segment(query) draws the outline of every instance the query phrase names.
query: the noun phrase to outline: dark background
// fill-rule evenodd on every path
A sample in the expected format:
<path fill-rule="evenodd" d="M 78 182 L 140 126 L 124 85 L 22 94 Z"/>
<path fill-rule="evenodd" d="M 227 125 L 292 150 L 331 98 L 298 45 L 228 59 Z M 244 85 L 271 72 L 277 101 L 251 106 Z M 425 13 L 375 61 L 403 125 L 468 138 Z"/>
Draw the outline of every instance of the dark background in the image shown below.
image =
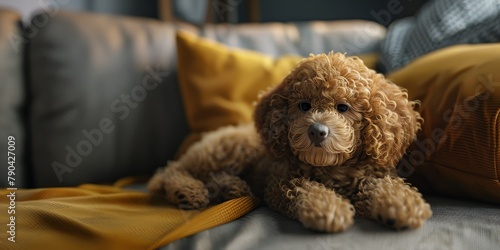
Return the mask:
<path fill-rule="evenodd" d="M 257 9 L 260 22 L 281 22 L 315 20 L 361 19 L 372 20 L 387 26 L 391 22 L 397 19 L 413 15 L 427 0 L 352 0 L 348 1 L 342 0 L 259 0 Z M 25 17 L 26 21 L 34 11 L 52 7 L 80 11 L 88 11 L 155 18 L 160 18 L 158 4 L 160 0 L 15 0 L 0 0 L 0 6 L 18 9 Z M 211 22 L 230 22 L 235 23 L 252 21 L 249 17 L 250 1 L 246 0 L 171 0 L 174 16 L 178 19 L 201 25 L 206 19 L 207 7 L 212 10 Z"/>

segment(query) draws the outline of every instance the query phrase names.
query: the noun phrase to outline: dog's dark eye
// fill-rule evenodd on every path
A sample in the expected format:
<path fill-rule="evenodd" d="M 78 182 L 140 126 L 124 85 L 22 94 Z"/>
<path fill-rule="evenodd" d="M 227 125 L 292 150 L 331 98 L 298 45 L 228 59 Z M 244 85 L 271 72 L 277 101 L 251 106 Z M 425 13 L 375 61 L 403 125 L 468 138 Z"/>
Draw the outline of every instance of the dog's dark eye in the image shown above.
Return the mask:
<path fill-rule="evenodd" d="M 348 111 L 349 107 L 348 105 L 344 104 L 337 104 L 336 107 L 337 111 L 341 113 Z"/>
<path fill-rule="evenodd" d="M 302 102 L 300 103 L 299 104 L 299 109 L 304 112 L 306 112 L 310 110 L 311 108 L 311 104 L 308 102 Z"/>

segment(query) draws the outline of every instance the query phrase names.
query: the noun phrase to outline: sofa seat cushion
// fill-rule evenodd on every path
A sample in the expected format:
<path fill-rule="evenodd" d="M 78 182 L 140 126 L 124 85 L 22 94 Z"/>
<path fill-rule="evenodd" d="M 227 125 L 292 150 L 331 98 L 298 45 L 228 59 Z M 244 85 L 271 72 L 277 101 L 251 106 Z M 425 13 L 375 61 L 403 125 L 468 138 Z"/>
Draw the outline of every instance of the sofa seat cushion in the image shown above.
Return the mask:
<path fill-rule="evenodd" d="M 494 205 L 477 202 L 450 199 L 433 196 L 424 197 L 430 204 L 433 209 L 433 216 L 427 221 L 423 227 L 415 230 L 397 231 L 387 228 L 372 220 L 356 217 L 354 225 L 343 233 L 335 234 L 318 233 L 306 228 L 299 222 L 278 214 L 266 207 L 260 207 L 242 218 L 232 222 L 174 242 L 162 248 L 164 250 L 190 249 L 194 250 L 217 249 L 248 249 L 271 250 L 277 249 L 290 250 L 302 250 L 306 249 L 317 250 L 346 249 L 358 250 L 367 249 L 373 250 L 404 249 L 434 250 L 439 249 L 467 250 L 474 249 L 497 249 L 500 244 L 500 208 Z"/>
<path fill-rule="evenodd" d="M 409 97 L 421 101 L 420 111 L 425 121 L 417 140 L 412 147 L 412 150 L 400 164 L 400 174 L 411 179 L 420 189 L 433 191 L 443 194 L 483 200 L 500 204 L 500 72 L 497 67 L 500 63 L 500 44 L 484 44 L 482 45 L 460 45 L 436 51 L 417 60 L 400 70 L 388 75 L 389 79 L 408 89 Z"/>

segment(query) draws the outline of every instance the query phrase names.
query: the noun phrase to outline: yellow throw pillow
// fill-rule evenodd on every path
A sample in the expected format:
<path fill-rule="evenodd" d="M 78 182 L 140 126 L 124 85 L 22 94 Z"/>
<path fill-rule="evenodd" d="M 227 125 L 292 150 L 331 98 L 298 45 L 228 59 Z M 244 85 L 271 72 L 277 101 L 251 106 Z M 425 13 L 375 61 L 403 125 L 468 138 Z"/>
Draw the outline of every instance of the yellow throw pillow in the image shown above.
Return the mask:
<path fill-rule="evenodd" d="M 484 44 L 482 45 L 461 45 L 440 50 L 424 56 L 405 67 L 387 76 L 387 77 L 408 90 L 410 99 L 421 100 L 420 112 L 425 121 L 422 130 L 407 157 L 400 164 L 400 172 L 414 182 L 417 187 L 442 194 L 479 199 L 500 204 L 500 87 L 500 44 Z"/>
<path fill-rule="evenodd" d="M 189 145 L 199 139 L 201 133 L 216 129 L 222 126 L 250 122 L 252 118 L 253 104 L 257 99 L 259 93 L 274 84 L 278 84 L 302 58 L 298 56 L 286 56 L 276 59 L 250 50 L 234 49 L 229 48 L 224 45 L 197 36 L 186 32 L 178 32 L 177 37 L 179 83 L 188 124 L 192 133 L 185 141 L 179 152 L 184 152 Z"/>
<path fill-rule="evenodd" d="M 217 42 L 202 38 L 192 33 L 182 31 L 177 34 L 178 65 L 179 83 L 187 120 L 191 133 L 184 141 L 179 150 L 177 156 L 183 153 L 193 143 L 200 139 L 201 133 L 217 129 L 222 126 L 251 122 L 254 105 L 259 93 L 271 86 L 280 82 L 303 57 L 295 55 L 290 55 L 274 58 L 255 51 L 231 48 Z M 369 67 L 374 68 L 378 58 L 378 54 L 369 54 L 358 57 L 367 62 Z"/>

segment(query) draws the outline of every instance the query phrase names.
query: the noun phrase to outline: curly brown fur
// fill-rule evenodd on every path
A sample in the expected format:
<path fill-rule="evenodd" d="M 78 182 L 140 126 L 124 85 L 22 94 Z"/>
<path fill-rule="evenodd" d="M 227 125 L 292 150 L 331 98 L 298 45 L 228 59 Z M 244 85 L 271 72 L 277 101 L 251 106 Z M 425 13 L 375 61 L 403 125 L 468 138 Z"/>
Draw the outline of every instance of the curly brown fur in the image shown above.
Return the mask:
<path fill-rule="evenodd" d="M 149 181 L 148 188 L 153 193 L 165 193 L 168 200 L 184 209 L 196 209 L 206 207 L 211 201 L 218 202 L 251 194 L 248 185 L 237 176 L 249 165 L 263 155 L 263 149 L 252 125 L 243 125 L 237 128 L 228 127 L 206 134 L 200 142 L 196 143 L 177 161 L 171 162 L 164 168 L 159 170 Z"/>
<path fill-rule="evenodd" d="M 211 201 L 220 201 L 248 194 L 250 186 L 253 193 L 264 198 L 269 207 L 303 223 L 306 227 L 325 232 L 339 232 L 351 226 L 355 214 L 376 220 L 387 226 L 399 229 L 420 227 L 432 214 L 430 207 L 418 192 L 395 175 L 395 166 L 416 136 L 422 119 L 414 109 L 415 102 L 409 100 L 406 92 L 374 71 L 367 68 L 360 59 L 337 53 L 311 55 L 305 59 L 278 85 L 261 97 L 254 115 L 255 127 L 244 125 L 223 128 L 208 134 L 177 161 L 171 163 L 150 180 L 149 189 L 154 192 L 165 192 L 168 200 L 189 209 L 204 207 Z"/>

